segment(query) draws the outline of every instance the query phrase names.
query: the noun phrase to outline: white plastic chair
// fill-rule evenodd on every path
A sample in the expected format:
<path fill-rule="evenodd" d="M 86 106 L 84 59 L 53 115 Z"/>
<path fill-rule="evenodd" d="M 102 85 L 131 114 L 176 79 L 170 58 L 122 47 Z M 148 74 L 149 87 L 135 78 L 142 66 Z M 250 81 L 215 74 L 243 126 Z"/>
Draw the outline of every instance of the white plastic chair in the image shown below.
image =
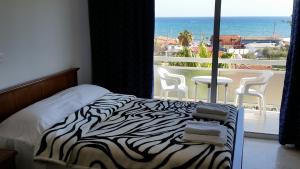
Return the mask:
<path fill-rule="evenodd" d="M 266 110 L 266 106 L 264 98 L 265 91 L 269 81 L 273 75 L 274 73 L 271 71 L 267 71 L 263 73 L 258 77 L 254 77 L 242 78 L 240 81 L 240 86 L 237 90 L 236 88 L 236 105 L 238 105 L 238 107 L 242 107 L 243 105 L 243 98 L 245 95 L 254 96 L 258 97 L 260 112 L 262 109 L 265 115 Z M 257 86 L 257 88 L 250 88 L 254 86 Z"/>
<path fill-rule="evenodd" d="M 185 98 L 188 98 L 188 87 L 186 86 L 185 77 L 186 76 L 176 74 L 172 74 L 170 73 L 165 69 L 160 67 L 159 69 L 158 67 L 158 73 L 160 78 L 161 86 L 161 93 L 160 91 L 161 98 L 165 97 L 166 98 L 168 97 L 168 93 L 171 92 L 176 92 L 179 99 L 180 100 L 182 100 L 183 96 L 185 96 Z"/>

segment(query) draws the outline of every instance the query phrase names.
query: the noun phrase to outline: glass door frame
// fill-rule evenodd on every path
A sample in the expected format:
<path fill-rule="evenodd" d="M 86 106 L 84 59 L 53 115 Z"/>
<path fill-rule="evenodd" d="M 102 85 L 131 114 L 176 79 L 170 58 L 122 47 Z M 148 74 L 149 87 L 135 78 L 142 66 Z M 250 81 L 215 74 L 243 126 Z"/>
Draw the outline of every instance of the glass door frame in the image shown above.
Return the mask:
<path fill-rule="evenodd" d="M 214 22 L 214 26 L 213 43 L 213 51 L 212 60 L 211 87 L 211 98 L 210 102 L 212 103 L 216 103 L 217 101 L 217 86 L 218 68 L 219 48 L 220 26 L 221 16 L 222 0 L 215 0 Z M 263 133 L 249 132 L 245 131 L 245 136 L 251 138 L 267 139 L 276 140 L 278 139 L 278 134 L 269 134 Z"/>
<path fill-rule="evenodd" d="M 215 0 L 215 4 L 214 19 L 214 25 L 213 44 L 213 50 L 212 61 L 211 86 L 211 98 L 210 102 L 212 103 L 216 103 L 217 101 L 217 86 L 218 68 L 219 49 L 220 25 L 221 13 L 221 0 Z"/>

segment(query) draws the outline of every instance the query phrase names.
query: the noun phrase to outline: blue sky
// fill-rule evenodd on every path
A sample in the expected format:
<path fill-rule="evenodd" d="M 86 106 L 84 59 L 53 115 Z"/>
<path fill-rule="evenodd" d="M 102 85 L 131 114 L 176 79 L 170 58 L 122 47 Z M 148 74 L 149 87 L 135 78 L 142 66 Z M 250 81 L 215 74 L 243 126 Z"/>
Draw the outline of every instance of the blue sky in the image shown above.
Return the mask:
<path fill-rule="evenodd" d="M 222 0 L 222 16 L 290 16 L 292 13 L 293 0 Z M 155 12 L 157 17 L 193 17 L 214 16 L 214 0 L 155 0 L 156 6 Z"/>

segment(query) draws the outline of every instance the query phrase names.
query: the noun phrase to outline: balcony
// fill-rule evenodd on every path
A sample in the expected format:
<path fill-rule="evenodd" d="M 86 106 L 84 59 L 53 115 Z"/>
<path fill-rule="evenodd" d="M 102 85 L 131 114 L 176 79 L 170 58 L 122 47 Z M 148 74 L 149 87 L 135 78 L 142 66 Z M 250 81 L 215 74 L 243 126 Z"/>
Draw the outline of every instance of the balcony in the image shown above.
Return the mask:
<path fill-rule="evenodd" d="M 226 68 L 219 68 L 218 72 L 219 76 L 228 77 L 234 81 L 228 85 L 227 103 L 231 104 L 235 104 L 235 91 L 240 85 L 240 79 L 244 77 L 250 77 L 257 76 L 266 70 L 248 69 L 241 69 L 243 64 L 244 67 L 256 65 L 256 67 L 271 67 L 274 74 L 267 87 L 265 95 L 265 99 L 267 107 L 266 115 L 265 119 L 258 109 L 257 98 L 255 97 L 246 96 L 244 100 L 245 112 L 245 130 L 251 132 L 274 134 L 278 134 L 279 118 L 279 113 L 285 73 L 284 69 L 274 69 L 274 67 L 285 67 L 286 61 L 284 60 L 270 60 L 248 59 L 219 59 L 219 63 L 226 64 Z M 194 67 L 174 66 L 170 66 L 170 62 L 186 62 L 203 64 L 204 63 L 211 63 L 211 58 L 176 57 L 160 56 L 154 56 L 155 66 L 154 64 L 155 72 L 155 83 L 154 94 L 156 98 L 160 98 L 160 84 L 159 77 L 156 70 L 159 67 L 164 67 L 171 73 L 184 75 L 186 79 L 186 83 L 189 89 L 187 100 L 194 101 L 195 93 L 197 97 L 197 100 L 207 101 L 208 90 L 206 85 L 198 85 L 197 94 L 195 91 L 195 85 L 191 78 L 195 76 L 207 75 L 211 75 L 211 68 L 205 67 Z M 218 86 L 217 96 L 217 100 L 220 104 L 224 102 L 224 86 Z M 176 93 L 170 93 L 168 99 L 177 99 Z"/>

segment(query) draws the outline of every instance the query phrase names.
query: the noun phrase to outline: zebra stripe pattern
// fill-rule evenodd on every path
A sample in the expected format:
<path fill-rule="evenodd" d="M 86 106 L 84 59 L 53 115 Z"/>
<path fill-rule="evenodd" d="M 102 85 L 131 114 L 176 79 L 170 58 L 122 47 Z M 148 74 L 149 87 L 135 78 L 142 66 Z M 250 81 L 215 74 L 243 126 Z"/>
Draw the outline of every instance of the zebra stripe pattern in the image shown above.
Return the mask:
<path fill-rule="evenodd" d="M 227 128 L 227 142 L 225 146 L 217 146 L 209 144 L 185 142 L 181 140 L 184 128 L 188 120 L 194 120 L 190 114 L 195 110 L 197 105 L 202 103 L 177 101 L 148 99 L 143 99 L 128 95 L 109 93 L 95 102 L 84 107 L 72 114 L 43 133 L 40 143 L 36 148 L 35 155 L 35 160 L 53 162 L 59 164 L 76 168 L 99 168 L 103 169 L 124 168 L 136 169 L 173 168 L 189 168 L 216 169 L 231 168 L 231 161 L 233 149 L 236 118 L 237 108 L 231 105 L 224 105 L 230 112 L 227 120 L 223 123 Z"/>

